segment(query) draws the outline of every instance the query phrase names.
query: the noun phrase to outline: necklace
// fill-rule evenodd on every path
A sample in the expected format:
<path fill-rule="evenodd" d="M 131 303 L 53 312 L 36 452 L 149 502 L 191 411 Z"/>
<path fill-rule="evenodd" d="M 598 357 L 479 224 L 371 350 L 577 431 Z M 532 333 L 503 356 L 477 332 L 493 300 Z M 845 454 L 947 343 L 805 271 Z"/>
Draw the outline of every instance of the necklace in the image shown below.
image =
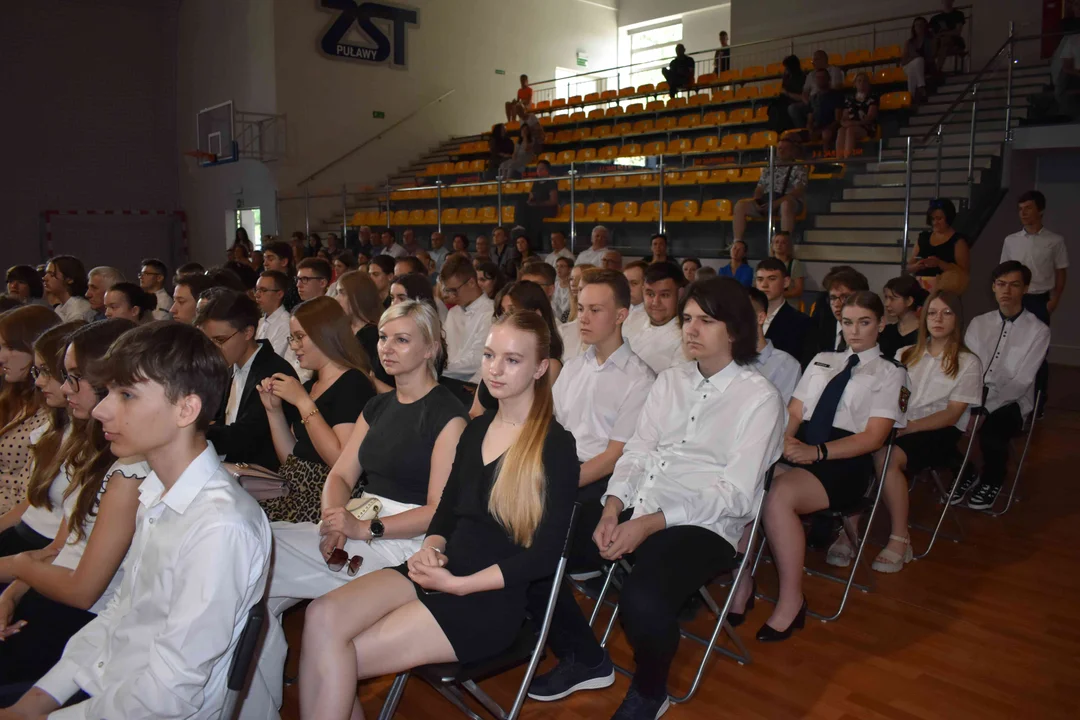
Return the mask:
<path fill-rule="evenodd" d="M 501 423 L 514 427 L 517 427 L 523 424 L 523 422 L 516 422 L 508 420 L 496 414 L 495 419 Z"/>

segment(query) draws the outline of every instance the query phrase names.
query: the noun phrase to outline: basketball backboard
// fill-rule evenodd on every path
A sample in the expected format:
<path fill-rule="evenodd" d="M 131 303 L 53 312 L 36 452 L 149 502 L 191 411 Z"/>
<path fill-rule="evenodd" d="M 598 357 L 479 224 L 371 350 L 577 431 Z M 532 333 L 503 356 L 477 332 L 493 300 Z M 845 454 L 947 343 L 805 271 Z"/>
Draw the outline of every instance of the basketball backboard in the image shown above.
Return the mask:
<path fill-rule="evenodd" d="M 208 154 L 199 157 L 199 165 L 208 166 L 237 161 L 239 157 L 238 147 L 235 136 L 235 123 L 233 101 L 227 101 L 199 111 L 197 115 L 197 151 Z"/>

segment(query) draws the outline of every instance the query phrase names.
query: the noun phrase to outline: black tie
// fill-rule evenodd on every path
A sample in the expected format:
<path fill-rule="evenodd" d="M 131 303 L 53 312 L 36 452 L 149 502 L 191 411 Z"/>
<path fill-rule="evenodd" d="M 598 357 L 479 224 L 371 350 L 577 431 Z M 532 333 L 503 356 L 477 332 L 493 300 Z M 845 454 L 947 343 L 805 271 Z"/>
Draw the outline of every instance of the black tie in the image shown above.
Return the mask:
<path fill-rule="evenodd" d="M 834 422 L 835 415 L 844 391 L 851 377 L 854 366 L 860 362 L 858 354 L 852 354 L 848 359 L 844 370 L 829 381 L 820 397 L 804 433 L 805 441 L 808 445 L 817 445 L 828 441 Z"/>

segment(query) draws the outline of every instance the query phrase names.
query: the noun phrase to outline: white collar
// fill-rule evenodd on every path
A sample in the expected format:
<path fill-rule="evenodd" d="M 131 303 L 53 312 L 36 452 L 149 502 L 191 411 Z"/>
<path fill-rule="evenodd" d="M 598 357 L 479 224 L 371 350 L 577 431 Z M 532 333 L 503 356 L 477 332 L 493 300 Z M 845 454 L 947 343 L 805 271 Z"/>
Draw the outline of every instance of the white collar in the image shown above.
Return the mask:
<path fill-rule="evenodd" d="M 718 391 L 723 392 L 735 377 L 742 370 L 733 359 L 724 369 L 707 378 L 703 375 L 697 362 L 687 363 L 690 370 L 690 378 L 695 389 L 701 388 L 702 384 L 708 384 Z"/>
<path fill-rule="evenodd" d="M 775 348 L 771 340 L 766 339 L 765 343 L 765 347 L 758 352 L 758 362 L 763 364 L 768 361 L 769 357 L 773 354 Z"/>
<path fill-rule="evenodd" d="M 268 315 L 263 316 L 269 321 L 279 319 L 282 314 L 288 315 L 288 311 L 284 305 L 280 305 L 277 309 Z"/>
<path fill-rule="evenodd" d="M 587 366 L 597 371 L 601 371 L 610 365 L 616 365 L 620 370 L 624 369 L 629 360 L 632 353 L 628 342 L 624 341 L 617 350 L 608 357 L 603 364 L 598 364 L 596 354 L 596 346 L 591 344 L 584 354 Z"/>
<path fill-rule="evenodd" d="M 239 374 L 246 375 L 250 370 L 255 359 L 262 347 L 262 343 L 256 341 L 256 349 L 249 357 L 242 367 L 234 364 L 233 368 L 234 376 Z"/>
<path fill-rule="evenodd" d="M 860 365 L 863 365 L 883 355 L 878 344 L 873 347 L 858 353 Z M 842 356 L 845 362 L 853 353 L 852 349 L 849 346 Z"/>
<path fill-rule="evenodd" d="M 206 449 L 196 457 L 182 473 L 167 494 L 162 498 L 165 488 L 155 472 L 151 472 L 140 485 L 140 503 L 145 507 L 151 507 L 161 501 L 180 515 L 184 513 L 214 473 L 221 468 L 221 462 L 212 444 L 208 443 Z"/>

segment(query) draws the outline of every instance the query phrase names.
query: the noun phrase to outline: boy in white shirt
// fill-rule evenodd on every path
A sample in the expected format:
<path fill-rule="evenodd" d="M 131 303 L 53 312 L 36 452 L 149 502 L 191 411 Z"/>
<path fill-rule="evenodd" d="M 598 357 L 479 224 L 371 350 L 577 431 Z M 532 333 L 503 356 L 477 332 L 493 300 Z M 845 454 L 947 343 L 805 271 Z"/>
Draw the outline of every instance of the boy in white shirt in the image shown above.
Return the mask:
<path fill-rule="evenodd" d="M 228 384 L 228 372 L 220 351 L 198 329 L 179 323 L 156 322 L 131 330 L 115 342 L 101 367 L 109 394 L 94 411 L 116 456 L 144 455 L 153 472 L 141 485 L 135 534 L 124 562 L 124 583 L 106 608 L 70 640 L 59 663 L 10 709 L 0 712 L 0 718 L 121 718 L 128 720 L 171 718 L 216 719 L 224 702 L 229 665 L 250 608 L 261 600 L 267 578 L 271 541 L 270 526 L 258 505 L 225 470 L 204 436 Z M 60 708 L 81 693 L 89 697 L 67 708 Z"/>

